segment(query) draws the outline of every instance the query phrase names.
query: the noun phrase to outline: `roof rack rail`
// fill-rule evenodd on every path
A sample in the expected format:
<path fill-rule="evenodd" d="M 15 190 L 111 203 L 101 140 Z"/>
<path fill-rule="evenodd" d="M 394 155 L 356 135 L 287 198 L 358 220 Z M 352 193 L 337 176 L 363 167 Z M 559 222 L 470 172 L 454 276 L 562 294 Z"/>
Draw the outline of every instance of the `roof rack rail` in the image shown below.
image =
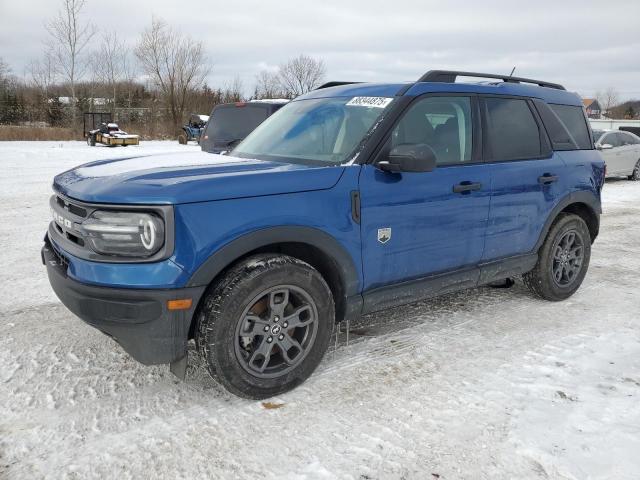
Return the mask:
<path fill-rule="evenodd" d="M 338 86 L 354 84 L 362 83 L 363 82 L 337 81 L 331 81 L 321 85 L 314 90 L 316 90 L 333 87 Z"/>
<path fill-rule="evenodd" d="M 457 76 L 497 79 L 510 83 L 525 83 L 534 84 L 543 87 L 552 88 L 562 90 L 567 90 L 562 85 L 549 82 L 513 76 L 459 71 L 437 70 L 432 70 L 425 73 L 418 81 L 419 82 L 455 83 Z"/>

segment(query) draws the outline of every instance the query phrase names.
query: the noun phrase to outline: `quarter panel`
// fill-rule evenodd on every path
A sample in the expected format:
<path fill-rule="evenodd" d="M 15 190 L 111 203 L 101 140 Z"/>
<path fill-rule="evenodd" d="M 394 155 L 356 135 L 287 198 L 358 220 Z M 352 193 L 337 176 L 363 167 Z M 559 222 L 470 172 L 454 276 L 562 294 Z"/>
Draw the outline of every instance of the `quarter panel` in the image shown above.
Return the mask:
<path fill-rule="evenodd" d="M 604 175 L 605 163 L 599 151 L 595 150 L 580 150 L 578 151 L 564 151 L 557 154 L 562 158 L 566 166 L 566 180 L 567 182 L 565 194 L 580 192 L 587 192 L 593 194 L 599 203 L 601 200 L 601 189 L 604 182 Z"/>

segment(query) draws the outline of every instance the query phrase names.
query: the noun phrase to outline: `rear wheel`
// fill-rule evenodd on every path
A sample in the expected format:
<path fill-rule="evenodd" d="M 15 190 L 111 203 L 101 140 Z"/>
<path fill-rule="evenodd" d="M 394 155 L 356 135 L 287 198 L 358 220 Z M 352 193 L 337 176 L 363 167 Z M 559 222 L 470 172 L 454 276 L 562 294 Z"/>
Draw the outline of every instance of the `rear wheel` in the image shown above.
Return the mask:
<path fill-rule="evenodd" d="M 542 298 L 553 301 L 564 300 L 573 294 L 580 286 L 586 274 L 590 260 L 591 246 L 591 240 L 588 228 L 584 220 L 575 214 L 561 214 L 552 226 L 539 252 L 538 262 L 533 270 L 524 275 L 525 284 L 536 294 Z"/>
<path fill-rule="evenodd" d="M 90 146 L 95 146 L 96 143 L 95 136 L 94 136 L 90 134 L 87 137 L 87 144 Z"/>
<path fill-rule="evenodd" d="M 633 181 L 640 181 L 640 160 L 638 160 L 631 175 L 628 178 Z"/>
<path fill-rule="evenodd" d="M 188 144 L 187 143 L 187 139 L 186 135 L 182 134 L 181 133 L 178 137 L 178 140 L 179 144 L 184 145 Z"/>
<path fill-rule="evenodd" d="M 291 390 L 308 378 L 318 365 L 328 346 L 335 314 L 331 291 L 320 274 L 305 262 L 284 255 L 264 254 L 248 258 L 230 269 L 216 284 L 207 295 L 197 317 L 198 324 L 197 339 L 198 348 L 212 376 L 217 379 L 232 393 L 248 398 L 261 399 Z"/>

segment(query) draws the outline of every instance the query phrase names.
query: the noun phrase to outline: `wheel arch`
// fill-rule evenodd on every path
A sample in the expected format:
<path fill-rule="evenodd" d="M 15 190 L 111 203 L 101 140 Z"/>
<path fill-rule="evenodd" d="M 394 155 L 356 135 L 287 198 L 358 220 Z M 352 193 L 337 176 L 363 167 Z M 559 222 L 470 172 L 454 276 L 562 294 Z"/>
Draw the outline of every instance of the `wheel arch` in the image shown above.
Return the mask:
<path fill-rule="evenodd" d="M 359 276 L 354 260 L 344 247 L 332 236 L 317 228 L 301 226 L 283 226 L 258 230 L 244 235 L 230 242 L 211 255 L 196 271 L 187 284 L 188 287 L 210 285 L 231 266 L 253 254 L 262 253 L 279 253 L 297 258 L 308 263 L 322 275 L 332 292 L 336 306 L 336 322 L 352 314 L 359 306 Z"/>
<path fill-rule="evenodd" d="M 551 227 L 561 213 L 572 213 L 578 215 L 584 220 L 588 227 L 592 243 L 594 242 L 599 232 L 600 217 L 601 209 L 600 202 L 592 192 L 582 191 L 578 192 L 574 192 L 563 198 L 554 208 L 546 221 L 536 246 L 535 250 L 538 251 L 542 245 Z"/>

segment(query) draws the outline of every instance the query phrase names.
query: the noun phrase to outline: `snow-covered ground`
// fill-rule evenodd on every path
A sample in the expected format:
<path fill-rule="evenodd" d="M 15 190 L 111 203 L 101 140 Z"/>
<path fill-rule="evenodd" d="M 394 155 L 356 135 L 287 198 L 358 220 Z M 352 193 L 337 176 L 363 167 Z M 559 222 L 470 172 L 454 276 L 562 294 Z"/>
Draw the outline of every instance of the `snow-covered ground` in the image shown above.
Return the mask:
<path fill-rule="evenodd" d="M 640 183 L 609 181 L 605 188 L 601 234 L 594 246 L 590 271 L 579 293 L 563 303 L 549 303 L 532 298 L 520 283 L 509 290 L 482 288 L 370 316 L 353 325 L 348 346 L 343 332 L 313 377 L 301 387 L 266 404 L 235 398 L 209 379 L 202 365 L 191 366 L 186 383 L 176 380 L 165 366 L 147 368 L 130 359 L 113 341 L 78 320 L 61 305 L 50 290 L 39 252 L 49 217 L 48 200 L 52 175 L 80 163 L 95 159 L 189 149 L 174 142 L 149 142 L 125 149 L 91 148 L 79 142 L 0 143 L 0 346 L 0 478 L 21 479 L 153 478 L 428 479 L 490 479 L 515 478 L 640 479 Z"/>

